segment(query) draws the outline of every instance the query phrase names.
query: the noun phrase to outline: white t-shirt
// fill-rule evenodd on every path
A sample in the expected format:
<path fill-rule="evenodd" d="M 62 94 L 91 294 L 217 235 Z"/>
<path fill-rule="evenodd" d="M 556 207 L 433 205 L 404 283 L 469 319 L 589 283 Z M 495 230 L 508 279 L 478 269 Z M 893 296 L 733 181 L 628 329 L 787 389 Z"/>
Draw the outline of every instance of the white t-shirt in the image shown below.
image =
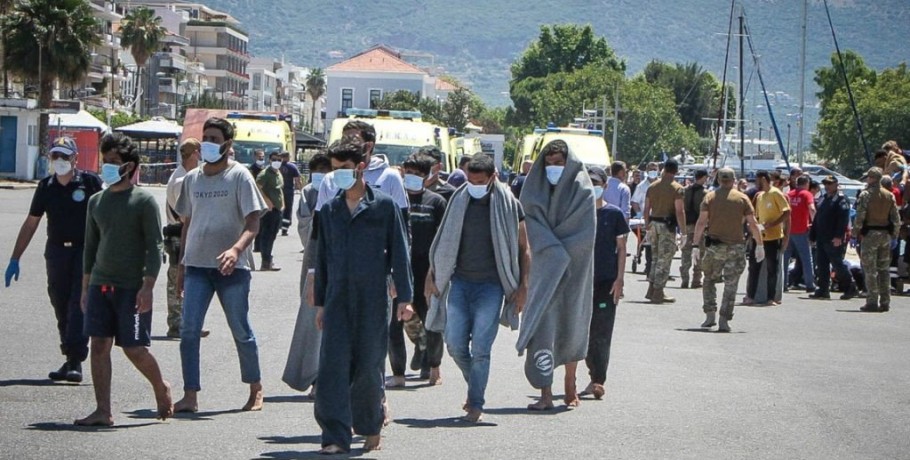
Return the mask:
<path fill-rule="evenodd" d="M 637 203 L 640 209 L 639 212 L 643 212 L 645 204 L 647 191 L 650 185 L 650 181 L 648 179 L 644 179 L 643 181 L 639 183 L 631 199 L 631 203 Z"/>
<path fill-rule="evenodd" d="M 182 184 L 187 172 L 185 168 L 179 163 L 176 169 L 168 179 L 166 191 L 166 200 L 167 208 L 165 212 L 168 225 L 175 225 L 179 222 L 174 214 L 176 211 L 177 202 L 182 188 Z"/>
<path fill-rule="evenodd" d="M 260 214 L 266 209 L 266 204 L 249 170 L 241 164 L 233 162 L 225 170 L 214 176 L 205 176 L 202 166 L 187 173 L 184 179 L 182 191 L 177 201 L 176 209 L 180 217 L 191 217 L 184 252 L 184 265 L 189 266 L 207 268 L 219 268 L 217 257 L 236 243 L 245 228 L 245 217 L 253 213 Z M 238 258 L 235 268 L 249 270 L 252 257 L 250 247 Z"/>
<path fill-rule="evenodd" d="M 405 209 L 409 208 L 408 196 L 403 184 L 403 180 L 401 176 L 395 169 L 391 168 L 381 155 L 373 155 L 370 165 L 364 172 L 364 179 L 369 186 L 390 195 L 395 203 L 401 208 Z M 334 183 L 334 172 L 329 172 L 323 179 L 319 189 L 316 210 L 320 210 L 325 204 L 336 196 L 339 190 Z"/>

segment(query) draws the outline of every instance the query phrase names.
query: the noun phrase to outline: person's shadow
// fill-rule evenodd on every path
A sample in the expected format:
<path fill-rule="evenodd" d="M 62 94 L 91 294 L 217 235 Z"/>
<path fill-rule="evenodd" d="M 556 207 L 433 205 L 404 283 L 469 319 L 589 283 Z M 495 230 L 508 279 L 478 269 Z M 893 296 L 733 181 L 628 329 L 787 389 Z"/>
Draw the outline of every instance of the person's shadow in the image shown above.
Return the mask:
<path fill-rule="evenodd" d="M 65 382 L 56 382 L 49 379 L 11 379 L 9 380 L 0 380 L 0 387 L 17 386 L 28 386 L 41 387 L 61 385 L 64 386 L 77 386 L 80 384 Z"/>

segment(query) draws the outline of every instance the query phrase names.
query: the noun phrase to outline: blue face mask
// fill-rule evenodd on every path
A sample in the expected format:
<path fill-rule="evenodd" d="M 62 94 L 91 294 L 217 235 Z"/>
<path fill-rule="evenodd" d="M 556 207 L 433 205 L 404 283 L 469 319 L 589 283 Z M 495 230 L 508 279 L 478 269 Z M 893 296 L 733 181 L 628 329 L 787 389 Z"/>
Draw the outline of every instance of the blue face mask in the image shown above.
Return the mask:
<path fill-rule="evenodd" d="M 595 186 L 593 187 L 594 191 L 594 195 L 595 199 L 599 199 L 602 197 L 604 190 L 605 189 L 601 186 Z"/>
<path fill-rule="evenodd" d="M 548 182 L 552 185 L 556 185 L 559 181 L 562 175 L 564 170 L 564 166 L 549 165 L 545 167 L 546 174 Z"/>
<path fill-rule="evenodd" d="M 321 173 L 313 172 L 315 173 L 311 173 L 311 177 L 310 180 L 313 185 L 314 188 L 319 188 L 325 176 L 325 173 Z"/>
<path fill-rule="evenodd" d="M 202 160 L 207 163 L 215 163 L 221 160 L 222 156 L 221 151 L 220 153 L 221 146 L 218 144 L 210 142 L 202 142 L 200 148 Z"/>
<path fill-rule="evenodd" d="M 110 186 L 114 185 L 118 183 L 122 180 L 123 176 L 120 172 L 122 165 L 112 164 L 107 163 L 102 165 L 101 173 L 101 177 L 104 183 Z"/>
<path fill-rule="evenodd" d="M 355 169 L 338 169 L 334 171 L 334 175 L 333 179 L 334 183 L 339 189 L 344 190 L 349 190 L 356 182 Z"/>
<path fill-rule="evenodd" d="M 413 174 L 405 174 L 404 179 L 404 187 L 409 191 L 415 192 L 419 192 L 423 190 L 424 186 L 424 178 Z"/>

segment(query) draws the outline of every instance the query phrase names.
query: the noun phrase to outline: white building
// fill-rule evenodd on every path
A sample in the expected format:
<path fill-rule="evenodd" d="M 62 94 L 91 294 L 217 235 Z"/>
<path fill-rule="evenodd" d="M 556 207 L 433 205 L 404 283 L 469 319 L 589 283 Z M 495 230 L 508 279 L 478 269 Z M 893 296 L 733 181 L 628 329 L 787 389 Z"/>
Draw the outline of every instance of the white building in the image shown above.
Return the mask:
<path fill-rule="evenodd" d="M 252 111 L 275 112 L 281 112 L 278 103 L 277 93 L 278 89 L 278 75 L 275 70 L 281 65 L 277 61 L 271 58 L 253 58 L 248 67 L 251 82 L 249 91 L 247 92 L 246 109 Z"/>

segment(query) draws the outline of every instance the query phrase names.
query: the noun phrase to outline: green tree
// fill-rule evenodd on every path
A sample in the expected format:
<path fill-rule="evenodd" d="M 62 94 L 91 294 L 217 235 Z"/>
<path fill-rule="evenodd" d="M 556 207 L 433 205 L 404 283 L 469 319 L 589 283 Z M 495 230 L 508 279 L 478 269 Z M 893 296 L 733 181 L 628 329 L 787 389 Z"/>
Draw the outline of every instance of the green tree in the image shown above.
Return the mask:
<path fill-rule="evenodd" d="M 657 60 L 653 60 L 644 68 L 643 77 L 649 83 L 659 85 L 668 89 L 673 93 L 677 111 L 683 124 L 694 127 L 701 136 L 709 136 L 715 123 L 707 119 L 716 118 L 720 108 L 721 86 L 719 81 L 710 73 L 706 71 L 698 64 L 694 62 L 684 64 L 678 63 L 674 65 Z M 735 99 L 727 99 L 731 114 L 735 112 Z"/>
<path fill-rule="evenodd" d="M 895 140 L 902 146 L 910 145 L 910 133 L 907 129 L 910 124 L 910 73 L 905 63 L 893 68 L 886 69 L 877 75 L 862 72 L 863 78 L 855 81 L 851 84 L 859 113 L 863 123 L 864 131 L 870 150 L 874 150 L 887 140 Z M 833 162 L 840 171 L 853 177 L 859 176 L 868 165 L 856 127 L 854 117 L 845 88 L 838 88 L 832 94 L 825 104 L 825 109 L 817 125 L 817 133 L 814 137 L 812 145 L 814 151 L 822 158 Z"/>
<path fill-rule="evenodd" d="M 619 152 L 612 152 L 631 165 L 659 159 L 661 152 L 665 152 L 670 156 L 678 152 L 681 147 L 693 152 L 697 151 L 699 143 L 698 135 L 693 127 L 688 127 L 682 123 L 675 109 L 674 96 L 670 90 L 662 86 L 649 84 L 644 78 L 636 78 L 624 84 L 620 91 L 620 104 L 622 108 L 619 119 L 617 140 Z M 608 123 L 607 136 L 612 136 L 612 126 Z"/>
<path fill-rule="evenodd" d="M 515 106 L 515 111 L 509 114 L 508 124 L 527 127 L 536 126 L 542 127 L 551 122 L 563 127 L 580 114 L 583 107 L 590 107 L 603 104 L 605 98 L 611 99 L 615 89 L 623 80 L 622 74 L 616 70 L 596 65 L 591 65 L 572 72 L 557 72 L 544 77 L 527 78 L 513 87 L 511 95 Z"/>
<path fill-rule="evenodd" d="M 391 110 L 418 110 L 421 102 L 419 95 L 407 90 L 400 90 L 389 93 L 384 93 L 381 99 L 376 104 L 376 109 Z"/>
<path fill-rule="evenodd" d="M 480 114 L 483 110 L 483 102 L 468 90 L 460 87 L 449 94 L 446 100 L 442 105 L 439 115 L 439 124 L 446 127 L 453 127 L 457 131 L 463 131 L 468 122 Z"/>
<path fill-rule="evenodd" d="M 559 90 L 559 86 L 578 82 L 571 81 L 571 74 L 590 68 L 595 68 L 600 72 L 608 74 L 611 79 L 624 73 L 626 68 L 625 62 L 619 59 L 603 37 L 596 37 L 590 25 L 584 26 L 570 25 L 541 26 L 541 31 L 538 39 L 531 43 L 511 68 L 510 94 L 515 109 L 510 118 L 511 123 L 524 126 L 537 122 L 557 121 L 553 119 L 545 119 L 556 113 L 560 119 L 569 120 L 582 109 L 582 104 L 569 108 L 563 106 L 571 101 L 550 93 L 544 99 L 538 92 L 542 90 Z M 551 95 L 557 97 L 560 110 L 550 110 L 545 114 L 538 113 L 543 101 L 551 99 Z M 601 87 L 593 90 L 583 90 L 588 94 L 597 92 L 592 101 L 601 101 L 605 93 Z M 584 78 L 591 78 L 591 74 L 586 74 Z M 564 113 L 568 109 L 572 115 Z"/>
<path fill-rule="evenodd" d="M 6 40 L 3 57 L 4 67 L 14 74 L 29 80 L 38 81 L 39 93 L 38 106 L 42 111 L 39 117 L 39 153 L 45 156 L 48 144 L 48 115 L 46 111 L 51 102 L 54 82 L 74 83 L 82 80 L 90 67 L 91 61 L 90 53 L 95 45 L 99 44 L 98 24 L 88 3 L 82 0 L 26 0 L 16 3 L 11 11 L 0 19 L 0 29 Z"/>
<path fill-rule="evenodd" d="M 814 80 L 821 90 L 816 95 L 820 103 L 820 115 L 824 116 L 824 111 L 835 96 L 837 92 L 846 88 L 840 60 L 836 52 L 831 55 L 831 66 L 819 68 L 815 72 Z M 847 49 L 844 53 L 844 65 L 851 87 L 861 84 L 875 84 L 876 71 L 865 65 L 863 58 L 857 53 Z"/>
<path fill-rule="evenodd" d="M 308 94 L 312 101 L 311 114 L 309 126 L 312 130 L 316 125 L 315 121 L 317 101 L 325 95 L 326 89 L 326 80 L 324 72 L 322 68 L 316 67 L 311 70 L 305 82 L 307 96 Z"/>
<path fill-rule="evenodd" d="M 162 18 L 156 15 L 153 9 L 142 6 L 128 11 L 121 25 L 121 45 L 129 49 L 139 69 L 140 78 L 145 73 L 144 87 L 148 93 L 149 77 L 147 73 L 147 62 L 151 55 L 158 49 L 161 39 L 166 35 L 167 31 L 161 24 Z M 148 113 L 148 107 L 139 101 L 140 113 Z M 147 96 L 143 99 L 148 100 Z"/>

